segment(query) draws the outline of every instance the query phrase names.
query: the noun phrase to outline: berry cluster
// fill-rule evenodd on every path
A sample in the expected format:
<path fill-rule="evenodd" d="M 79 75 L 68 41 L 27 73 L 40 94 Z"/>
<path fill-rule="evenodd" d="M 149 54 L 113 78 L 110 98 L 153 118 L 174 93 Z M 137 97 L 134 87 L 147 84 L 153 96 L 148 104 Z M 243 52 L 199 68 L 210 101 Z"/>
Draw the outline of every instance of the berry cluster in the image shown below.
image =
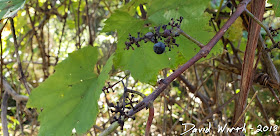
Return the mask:
<path fill-rule="evenodd" d="M 149 29 L 152 31 L 145 34 L 145 35 L 141 37 L 140 35 L 141 35 L 139 31 L 137 37 L 133 37 L 130 33 L 128 40 L 130 41 L 125 42 L 126 46 L 125 50 L 126 48 L 128 51 L 131 47 L 134 51 L 134 47 L 131 45 L 135 44 L 138 47 L 140 47 L 139 41 L 140 42 L 143 40 L 146 44 L 146 42 L 150 41 L 154 43 L 154 52 L 158 54 L 162 54 L 165 50 L 165 47 L 169 47 L 169 52 L 173 46 L 174 45 L 179 46 L 176 42 L 175 36 L 176 37 L 178 37 L 180 34 L 180 28 L 183 17 L 181 17 L 175 21 L 172 17 L 171 21 L 167 24 L 169 25 L 163 25 Z M 164 42 L 164 43 L 159 41 L 159 40 L 163 40 Z"/>
<path fill-rule="evenodd" d="M 270 32 L 271 32 L 273 37 L 277 36 L 279 34 L 278 30 L 276 30 L 271 27 L 269 27 Z"/>
<path fill-rule="evenodd" d="M 135 120 L 135 117 L 133 116 L 131 117 L 127 116 L 129 110 L 134 108 L 133 104 L 138 103 L 138 100 L 134 101 L 133 98 L 134 98 L 134 94 L 128 94 L 126 86 L 124 86 L 124 91 L 122 99 L 122 102 L 118 102 L 115 104 L 107 102 L 108 106 L 110 107 L 110 111 L 113 113 L 115 113 L 115 115 L 112 121 L 110 122 L 112 123 L 116 121 L 120 124 L 121 128 L 122 131 L 123 129 L 124 123 L 124 119 L 127 118 L 133 118 L 131 119 Z M 105 93 L 109 93 L 109 89 L 111 88 L 111 89 L 114 93 L 113 87 L 120 82 L 120 81 L 116 83 L 112 85 L 111 86 L 110 82 L 106 83 L 108 84 L 108 87 L 104 86 L 102 90 Z M 121 79 L 121 81 L 123 84 L 124 85 L 123 81 Z"/>
<path fill-rule="evenodd" d="M 121 105 L 118 101 L 115 106 L 113 103 L 109 103 L 109 105 L 107 105 L 111 108 L 111 112 L 114 113 L 115 113 L 115 115 L 111 123 L 115 122 L 116 121 L 120 124 L 121 128 L 121 130 L 123 130 L 124 122 L 124 118 L 133 118 L 131 119 L 135 120 L 135 117 L 133 116 L 131 117 L 127 116 L 128 112 L 128 110 L 132 109 L 133 108 L 134 108 L 133 104 L 136 103 L 138 103 L 138 101 L 134 101 L 132 100 L 134 96 L 132 93 L 129 98 L 129 96 L 126 96 L 125 100 L 126 99 L 129 101 L 127 102 L 124 101 Z"/>
<path fill-rule="evenodd" d="M 278 32 L 280 28 L 276 29 L 274 29 L 271 27 L 269 27 L 269 31 L 270 31 L 272 37 L 275 37 L 279 35 L 279 32 Z M 278 42 L 276 43 L 269 48 L 265 48 L 265 49 L 267 52 L 271 52 L 272 50 L 277 48 L 280 49 L 280 42 Z M 271 58 L 273 58 L 274 57 L 271 53 Z"/>
<path fill-rule="evenodd" d="M 109 93 L 109 89 L 113 90 L 111 91 L 114 92 L 113 87 L 118 83 L 111 85 L 110 82 L 107 82 L 108 87 L 104 86 L 102 89 L 102 90 L 104 93 Z M 105 91 L 106 89 L 106 92 Z"/>

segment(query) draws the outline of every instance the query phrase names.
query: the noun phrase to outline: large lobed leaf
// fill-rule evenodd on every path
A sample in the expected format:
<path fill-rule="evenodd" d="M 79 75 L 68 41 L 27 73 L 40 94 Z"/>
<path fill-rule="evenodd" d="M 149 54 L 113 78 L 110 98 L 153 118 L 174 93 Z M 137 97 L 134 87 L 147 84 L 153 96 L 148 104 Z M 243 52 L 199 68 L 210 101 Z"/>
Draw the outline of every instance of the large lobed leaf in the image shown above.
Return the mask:
<path fill-rule="evenodd" d="M 156 26 L 164 24 L 167 24 L 170 20 L 172 18 L 176 19 L 183 15 L 184 19 L 181 27 L 184 31 L 198 40 L 205 44 L 212 38 L 214 34 L 209 24 L 210 17 L 203 13 L 210 1 L 208 0 L 163 0 L 154 0 L 146 3 L 148 19 L 146 20 L 138 19 L 132 16 L 130 11 L 122 9 L 115 12 L 110 18 L 106 20 L 105 25 L 103 31 L 108 32 L 117 30 L 118 34 L 118 43 L 116 52 L 116 56 L 114 59 L 114 63 L 117 68 L 121 68 L 123 70 L 130 70 L 131 74 L 136 80 L 140 80 L 141 82 L 153 84 L 156 82 L 158 73 L 161 69 L 166 68 L 175 68 L 180 64 L 184 63 L 196 54 L 199 50 L 198 46 L 194 44 L 181 35 L 176 41 L 180 45 L 178 48 L 176 47 L 170 51 L 167 50 L 166 52 L 160 55 L 153 52 L 153 43 L 140 43 L 141 47 L 138 48 L 134 46 L 136 50 L 124 50 L 125 46 L 125 41 L 128 41 L 128 35 L 130 34 L 137 37 L 137 32 L 144 34 L 148 31 L 148 27 L 145 27 L 145 23 L 151 23 L 151 26 Z M 212 53 L 218 50 L 216 47 Z"/>
<path fill-rule="evenodd" d="M 58 135 L 56 136 L 70 135 L 74 127 L 78 134 L 86 132 L 95 122 L 98 111 L 98 106 L 97 102 L 99 99 L 101 91 L 106 79 L 108 78 L 108 74 L 111 69 L 112 65 L 112 61 L 113 57 L 108 60 L 101 73 L 97 75 L 94 70 L 97 60 L 98 52 L 96 47 L 85 47 L 85 48 L 70 54 L 69 57 L 56 66 L 56 72 L 38 87 L 32 91 L 30 98 L 28 102 L 28 107 L 33 107 L 38 109 L 42 109 L 42 111 L 39 115 L 39 120 L 41 124 L 39 134 L 45 136 Z"/>
<path fill-rule="evenodd" d="M 272 4 L 273 4 L 273 8 L 276 16 L 279 17 L 280 17 L 280 0 L 269 0 L 268 2 Z"/>
<path fill-rule="evenodd" d="M 17 12 L 19 10 L 22 8 L 25 2 L 25 0 L 0 0 L 0 21 L 3 18 L 13 17 Z"/>

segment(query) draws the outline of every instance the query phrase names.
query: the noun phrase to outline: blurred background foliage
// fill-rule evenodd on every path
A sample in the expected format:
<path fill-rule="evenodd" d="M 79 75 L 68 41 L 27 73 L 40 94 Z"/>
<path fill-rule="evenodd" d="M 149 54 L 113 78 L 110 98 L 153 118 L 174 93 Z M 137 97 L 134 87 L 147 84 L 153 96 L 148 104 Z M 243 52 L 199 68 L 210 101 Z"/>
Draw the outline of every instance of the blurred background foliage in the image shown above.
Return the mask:
<path fill-rule="evenodd" d="M 29 87 L 32 89 L 36 87 L 54 73 L 54 66 L 69 56 L 67 54 L 86 46 L 95 46 L 99 48 L 100 55 L 98 60 L 97 72 L 103 67 L 107 60 L 117 50 L 117 38 L 118 34 L 114 31 L 107 32 L 101 31 L 104 27 L 104 22 L 117 10 L 124 11 L 135 18 L 140 19 L 142 15 L 139 4 L 136 0 L 33 0 L 27 0 L 23 9 L 19 11 L 14 19 L 20 57 L 22 61 L 23 70 Z M 203 119 L 208 113 L 232 97 L 239 87 L 241 65 L 231 49 L 229 43 L 225 45 L 229 50 L 220 50 L 218 54 L 198 63 L 189 69 L 179 78 L 173 82 L 159 98 L 155 100 L 154 104 L 155 110 L 155 117 L 151 129 L 152 135 L 178 135 L 184 131 L 183 123 L 196 123 Z M 37 135 L 40 124 L 37 118 L 37 114 L 36 110 L 25 107 L 27 101 L 17 102 L 10 97 L 8 101 L 8 127 L 11 135 Z M 19 82 L 18 66 L 15 54 L 14 42 L 11 31 L 11 26 L 7 22 L 1 34 L 2 43 L 3 75 L 1 75 L 18 94 L 28 96 L 25 87 Z M 123 93 L 123 87 L 121 83 L 113 88 L 116 92 L 102 93 L 98 103 L 100 110 L 96 123 L 85 135 L 97 135 L 109 126 L 113 115 L 109 112 L 108 101 L 115 103 L 119 100 Z M 259 91 L 259 98 L 269 118 L 270 125 L 280 125 L 280 113 L 279 104 L 277 104 L 274 97 L 268 90 L 259 85 L 255 84 L 254 88 Z M 232 42 L 237 51 L 242 60 L 247 42 L 247 33 L 242 23 L 242 19 L 240 17 L 229 29 L 224 37 Z M 123 131 L 119 130 L 115 131 L 113 135 L 143 135 L 145 132 L 146 123 L 148 116 L 148 110 L 143 110 L 136 115 L 136 120 L 129 119 L 125 124 Z M 246 122 L 248 127 L 256 128 L 258 124 L 267 125 L 262 112 L 259 108 L 258 104 L 254 101 L 246 114 Z M 230 104 L 208 121 L 215 124 L 226 124 L 230 125 L 233 116 L 234 106 L 234 102 Z M 157 87 L 153 84 L 146 84 L 139 81 L 130 76 L 123 80 L 128 88 L 136 90 L 148 95 Z M 276 30 L 280 30 L 280 17 L 275 17 L 274 12 L 271 8 L 271 4 L 267 3 L 266 7 L 268 7 L 264 16 L 264 24 Z M 229 5 L 230 1 L 225 0 L 219 18 L 219 22 L 214 25 L 222 26 L 232 13 L 232 5 Z M 207 18 L 213 18 L 220 5 L 221 0 L 211 0 L 206 5 Z M 188 87 L 183 83 L 185 78 L 202 94 L 208 97 L 209 105 L 203 104 L 197 93 L 192 93 Z M 125 77 L 124 71 L 119 69 L 112 69 L 111 76 L 109 82 L 115 83 Z M 271 51 L 272 59 L 277 69 L 280 70 L 280 52 L 276 49 Z M 166 68 L 159 72 L 157 79 L 161 79 L 171 74 L 173 69 Z M 262 28 L 261 33 L 268 47 L 273 45 Z M 158 23 L 165 19 L 157 18 L 155 14 L 151 16 L 151 20 Z M 226 62 L 226 52 L 233 59 L 232 65 Z M 9 20 L 1 19 L 0 28 Z M 203 42 L 206 42 L 213 37 L 203 37 Z M 280 41 L 280 35 L 274 37 L 275 41 Z M 249 130 L 248 135 L 254 135 L 257 133 Z M 196 54 L 191 49 L 190 54 Z M 205 127 L 209 124 L 205 122 Z M 261 65 L 257 68 L 262 69 Z M 138 73 L 141 74 L 150 74 L 148 73 Z M 4 95 L 2 90 L 1 97 Z M 214 32 L 213 26 L 210 26 Z M 265 135 L 270 133 L 266 131 Z M 251 98 L 253 94 L 248 97 Z"/>

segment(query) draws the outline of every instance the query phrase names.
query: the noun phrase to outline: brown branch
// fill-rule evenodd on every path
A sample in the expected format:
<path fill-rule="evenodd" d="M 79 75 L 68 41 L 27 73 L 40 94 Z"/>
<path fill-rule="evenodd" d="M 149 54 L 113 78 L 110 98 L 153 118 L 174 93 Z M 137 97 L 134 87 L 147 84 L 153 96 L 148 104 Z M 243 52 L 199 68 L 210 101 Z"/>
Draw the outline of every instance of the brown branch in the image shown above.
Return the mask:
<path fill-rule="evenodd" d="M 279 98 L 275 92 L 272 88 L 273 87 L 268 87 L 270 91 L 275 98 L 278 103 L 279 105 L 280 103 L 280 102 Z"/>
<path fill-rule="evenodd" d="M 145 136 L 149 136 L 150 132 L 150 128 L 152 124 L 152 121 L 154 117 L 154 107 L 152 103 L 151 103 L 149 107 L 149 115 L 146 126 L 145 132 Z"/>
<path fill-rule="evenodd" d="M 220 39 L 231 25 L 242 13 L 246 8 L 247 4 L 252 0 L 245 0 L 241 2 L 240 3 L 236 11 L 228 20 L 224 25 L 208 43 L 208 44 L 201 49 L 197 54 L 182 66 L 180 67 L 168 77 L 163 80 L 160 81 L 157 89 L 150 94 L 150 95 L 143 99 L 143 101 L 142 101 L 136 105 L 135 109 L 130 110 L 128 114 L 128 116 L 132 116 L 133 115 L 139 111 L 145 108 L 150 102 L 155 100 L 160 94 L 160 93 L 164 91 L 167 87 L 175 78 L 179 77 L 182 73 L 196 62 L 202 58 L 207 56 L 208 55 L 210 51 Z"/>
<path fill-rule="evenodd" d="M 196 89 L 196 87 L 189 82 L 183 75 L 181 75 L 177 78 L 184 83 L 188 88 L 190 91 L 190 92 L 195 93 Z"/>
<path fill-rule="evenodd" d="M 85 0 L 86 4 L 86 16 L 87 14 L 86 19 L 88 25 L 89 31 L 89 45 L 93 46 L 93 41 L 94 43 L 93 39 L 92 30 L 91 22 L 91 18 L 89 12 L 89 5 L 88 0 Z M 104 3 L 106 3 L 105 1 Z"/>
<path fill-rule="evenodd" d="M 244 60 L 242 68 L 241 77 L 241 92 L 240 90 L 238 101 L 237 100 L 235 105 L 234 120 L 234 125 L 238 120 L 238 118 L 243 115 L 242 114 L 245 109 L 250 88 L 253 80 L 254 72 L 253 67 L 255 52 L 257 45 L 258 40 L 261 27 L 255 22 L 252 19 L 250 20 L 248 40 L 245 52 Z M 264 13 L 265 1 L 253 0 L 252 4 L 251 4 L 254 16 L 255 15 L 261 21 Z M 241 121 L 240 121 L 235 125 L 239 127 L 244 124 L 244 118 L 242 117 Z"/>
<path fill-rule="evenodd" d="M 3 77 L 3 67 L 4 63 L 3 56 L 3 51 L 2 36 L 2 32 L 5 27 L 7 23 L 7 19 L 6 21 L 0 30 L 0 47 L 1 45 L 0 49 L 1 47 L 0 55 L 1 53 L 0 57 L 1 61 L 0 79 Z M 0 103 L 2 101 L 1 98 L 2 100 L 2 95 L 4 92 L 3 88 L 3 84 L 2 79 L 0 85 L 1 89 L 0 92 L 1 90 L 0 95 Z"/>
<path fill-rule="evenodd" d="M 239 56 L 238 54 L 238 50 L 234 47 L 233 43 L 229 41 L 229 43 L 234 54 L 237 59 L 239 64 L 242 65 L 242 61 Z"/>
<path fill-rule="evenodd" d="M 20 78 L 21 83 L 23 84 L 26 89 L 27 93 L 30 94 L 30 89 L 28 85 L 27 84 L 26 78 L 23 71 L 21 62 L 19 53 L 18 52 L 19 45 L 18 45 L 16 36 L 15 31 L 14 23 L 13 18 L 9 18 L 11 24 L 13 39 L 14 40 L 15 52 L 18 65 L 18 70 Z"/>
<path fill-rule="evenodd" d="M 83 0 L 79 0 L 78 6 L 77 19 L 78 19 L 77 22 L 78 22 L 77 27 L 77 31 L 76 35 L 78 36 L 78 41 L 77 45 L 76 45 L 79 50 L 81 47 L 81 42 L 80 31 L 81 33 L 80 28 L 80 9 L 81 1 Z"/>
<path fill-rule="evenodd" d="M 40 21 L 39 25 L 34 28 L 37 29 L 35 28 L 40 29 L 43 27 L 44 27 L 44 25 L 48 22 L 49 18 L 46 14 L 43 19 Z M 35 30 L 34 32 L 32 28 L 31 30 L 30 30 L 27 32 L 26 33 L 24 36 L 22 36 L 18 43 L 21 43 L 29 34 L 30 36 L 30 40 L 32 38 L 35 33 Z M 29 12 L 28 7 L 26 9 L 27 12 Z M 29 39 L 27 43 L 30 41 Z M 35 15 L 34 15 L 35 17 L 37 16 Z"/>
<path fill-rule="evenodd" d="M 63 25 L 62 32 L 61 36 L 59 40 L 59 44 L 56 58 L 55 65 L 57 64 L 59 60 L 59 56 L 62 42 L 63 36 L 64 38 L 64 33 L 66 25 L 67 18 L 68 16 L 67 15 L 67 11 L 71 10 L 70 9 L 70 1 L 68 5 L 68 9 L 66 12 L 66 9 L 64 14 L 66 17 L 64 19 Z"/>
<path fill-rule="evenodd" d="M 44 48 L 45 46 L 43 42 L 43 40 L 42 42 L 37 32 L 38 29 L 40 29 L 42 30 L 44 26 L 44 24 L 42 24 L 42 26 L 37 29 L 36 29 L 34 21 L 33 21 L 29 11 L 28 7 L 26 7 L 26 11 L 30 21 L 31 22 L 32 30 L 35 36 L 40 49 L 40 53 L 43 63 L 43 67 L 44 79 L 45 79 L 49 76 L 48 67 L 47 61 L 46 58 L 45 48 Z M 46 14 L 44 17 L 44 19 L 40 22 L 44 23 L 43 20 L 45 20 L 45 21 L 49 20 L 50 16 L 51 15 Z"/>
<path fill-rule="evenodd" d="M 18 125 L 19 125 L 21 133 L 21 135 L 24 135 L 24 132 L 23 121 L 20 115 L 20 106 L 19 108 L 20 104 L 21 103 L 16 102 L 16 113 L 17 119 L 19 123 Z"/>
<path fill-rule="evenodd" d="M 11 86 L 5 79 L 1 78 L 4 80 L 2 80 L 0 79 L 2 83 L 3 81 L 3 87 L 6 93 L 7 92 L 10 96 L 11 94 L 12 98 L 18 102 L 24 101 L 28 101 L 28 96 L 20 95 L 14 91 L 14 88 L 13 90 Z"/>

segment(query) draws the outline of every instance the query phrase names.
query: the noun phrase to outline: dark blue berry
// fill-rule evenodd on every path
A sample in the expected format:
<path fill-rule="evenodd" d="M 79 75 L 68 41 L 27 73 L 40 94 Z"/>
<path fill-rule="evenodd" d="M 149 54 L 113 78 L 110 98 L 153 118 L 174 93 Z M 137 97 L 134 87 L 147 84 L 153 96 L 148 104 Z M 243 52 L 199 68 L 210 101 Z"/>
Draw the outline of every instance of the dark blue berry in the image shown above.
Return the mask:
<path fill-rule="evenodd" d="M 161 42 L 159 42 L 155 44 L 153 48 L 155 53 L 160 54 L 162 54 L 165 50 L 165 44 Z"/>

